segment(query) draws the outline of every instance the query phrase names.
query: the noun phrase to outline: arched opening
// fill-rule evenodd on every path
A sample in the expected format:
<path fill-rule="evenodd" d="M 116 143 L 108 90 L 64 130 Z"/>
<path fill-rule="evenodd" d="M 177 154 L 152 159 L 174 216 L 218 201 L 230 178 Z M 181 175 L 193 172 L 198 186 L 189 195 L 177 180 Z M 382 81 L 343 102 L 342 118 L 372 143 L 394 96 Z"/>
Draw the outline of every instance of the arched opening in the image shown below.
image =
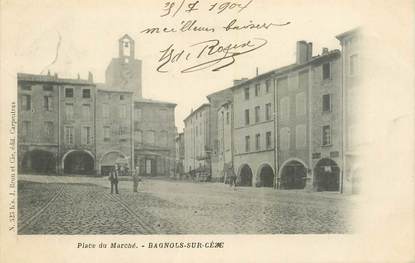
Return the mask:
<path fill-rule="evenodd" d="M 73 151 L 64 156 L 64 173 L 67 174 L 80 174 L 89 175 L 94 173 L 94 159 L 91 155 L 86 152 L 82 151 Z"/>
<path fill-rule="evenodd" d="M 27 152 L 24 156 L 22 162 L 22 172 L 27 173 L 50 174 L 55 173 L 56 171 L 56 159 L 53 153 L 47 151 L 41 150 L 34 150 Z"/>
<path fill-rule="evenodd" d="M 239 179 L 239 186 L 252 186 L 252 176 L 253 178 L 251 167 L 250 169 L 249 165 L 245 164 L 245 166 L 244 164 L 240 170 Z"/>
<path fill-rule="evenodd" d="M 125 171 L 128 166 L 128 160 L 124 154 L 120 152 L 116 151 L 112 151 L 114 152 L 109 152 L 105 154 L 102 156 L 100 164 L 101 168 L 101 175 L 105 176 L 109 175 L 109 171 L 110 171 L 114 168 L 116 164 L 121 167 L 121 175 L 124 175 L 123 171 Z"/>
<path fill-rule="evenodd" d="M 284 189 L 304 189 L 306 184 L 307 169 L 306 168 L 301 162 L 294 160 L 293 160 L 289 162 L 283 167 L 281 174 L 281 188 Z"/>
<path fill-rule="evenodd" d="M 273 187 L 274 181 L 274 174 L 273 170 L 271 166 L 267 164 L 266 164 L 260 169 L 259 178 L 259 186 L 264 187 Z"/>
<path fill-rule="evenodd" d="M 339 191 L 339 187 L 340 169 L 335 161 L 325 158 L 319 161 L 316 165 L 314 169 L 315 182 L 315 186 L 317 191 Z"/>

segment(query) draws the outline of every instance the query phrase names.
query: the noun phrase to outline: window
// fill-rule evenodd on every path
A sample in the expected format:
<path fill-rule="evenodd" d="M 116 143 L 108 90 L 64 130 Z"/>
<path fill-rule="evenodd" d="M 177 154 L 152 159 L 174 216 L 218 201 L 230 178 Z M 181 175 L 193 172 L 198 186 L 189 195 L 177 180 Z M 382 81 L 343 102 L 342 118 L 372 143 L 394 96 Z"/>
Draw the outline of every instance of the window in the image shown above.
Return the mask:
<path fill-rule="evenodd" d="M 322 127 L 322 145 L 325 146 L 330 145 L 331 143 L 331 130 L 330 125 L 326 125 Z"/>
<path fill-rule="evenodd" d="M 139 122 L 138 121 L 134 121 L 134 130 L 139 130 L 140 126 Z"/>
<path fill-rule="evenodd" d="M 249 115 L 249 109 L 246 109 L 245 112 L 245 125 L 249 125 L 250 123 L 250 118 L 249 120 L 250 115 L 249 117 L 250 113 Z"/>
<path fill-rule="evenodd" d="M 65 144 L 73 144 L 74 142 L 74 128 L 71 126 L 67 126 L 64 128 L 64 132 Z"/>
<path fill-rule="evenodd" d="M 159 112 L 160 119 L 162 122 L 166 122 L 167 118 L 167 110 L 165 109 L 160 109 Z M 201 114 L 200 112 L 200 116 L 201 118 Z"/>
<path fill-rule="evenodd" d="M 65 91 L 65 97 L 68 98 L 73 98 L 74 96 L 74 92 L 73 88 L 66 88 Z"/>
<path fill-rule="evenodd" d="M 110 128 L 109 126 L 105 126 L 104 129 L 104 141 L 109 141 L 110 139 Z"/>
<path fill-rule="evenodd" d="M 141 121 L 142 117 L 142 109 L 140 108 L 135 108 L 135 120 L 140 121 Z"/>
<path fill-rule="evenodd" d="M 255 109 L 255 120 L 256 124 L 258 122 L 260 122 L 260 106 L 256 106 Z"/>
<path fill-rule="evenodd" d="M 330 79 L 330 63 L 326 63 L 322 65 L 323 79 L 323 80 Z"/>
<path fill-rule="evenodd" d="M 125 98 L 125 96 L 124 95 L 120 95 L 120 100 L 124 100 Z"/>
<path fill-rule="evenodd" d="M 244 87 L 244 94 L 245 100 L 249 100 L 250 95 L 249 88 L 250 87 L 246 87 L 245 89 Z"/>
<path fill-rule="evenodd" d="M 52 111 L 52 97 L 50 96 L 44 96 L 44 110 L 47 111 Z"/>
<path fill-rule="evenodd" d="M 106 104 L 102 104 L 102 109 L 103 111 L 102 115 L 103 113 L 103 118 L 109 118 L 109 105 L 105 103 Z"/>
<path fill-rule="evenodd" d="M 31 122 L 29 121 L 23 121 L 22 124 L 22 136 L 24 141 L 27 141 L 28 140 L 31 133 L 30 131 L 31 126 Z"/>
<path fill-rule="evenodd" d="M 91 109 L 89 104 L 86 104 L 82 105 L 82 115 L 84 120 L 90 120 L 91 116 Z"/>
<path fill-rule="evenodd" d="M 266 132 L 266 148 L 268 149 L 272 148 L 272 145 L 271 132 Z"/>
<path fill-rule="evenodd" d="M 255 139 L 255 147 L 257 151 L 260 150 L 260 134 L 256 134 Z"/>
<path fill-rule="evenodd" d="M 354 74 L 358 73 L 358 55 L 352 55 L 351 57 L 350 55 L 350 60 L 349 71 L 350 75 L 356 75 Z"/>
<path fill-rule="evenodd" d="M 82 97 L 85 98 L 90 98 L 91 96 L 90 89 L 83 89 L 82 92 Z"/>
<path fill-rule="evenodd" d="M 23 90 L 30 91 L 31 90 L 31 86 L 29 85 L 22 85 L 21 88 Z"/>
<path fill-rule="evenodd" d="M 302 148 L 306 146 L 306 126 L 304 125 L 297 125 L 296 128 L 296 148 Z"/>
<path fill-rule="evenodd" d="M 134 132 L 134 136 L 135 142 L 141 144 L 142 142 L 142 131 L 140 130 L 135 130 Z"/>
<path fill-rule="evenodd" d="M 81 139 L 82 137 L 82 144 L 87 145 L 91 143 L 91 127 L 83 127 L 82 130 Z"/>
<path fill-rule="evenodd" d="M 330 94 L 326 94 L 322 96 L 322 111 L 325 112 L 330 112 L 331 110 L 331 98 Z"/>
<path fill-rule="evenodd" d="M 260 94 L 260 83 L 256 83 L 258 84 L 255 84 L 255 96 L 259 96 Z"/>
<path fill-rule="evenodd" d="M 200 135 L 199 134 L 199 128 L 200 127 L 196 126 L 196 136 Z"/>
<path fill-rule="evenodd" d="M 250 136 L 245 136 L 245 152 L 249 152 L 250 150 Z"/>
<path fill-rule="evenodd" d="M 266 88 L 266 93 L 269 93 L 270 92 L 271 84 L 271 80 L 267 79 L 269 80 L 266 80 L 265 84 Z"/>
<path fill-rule="evenodd" d="M 167 146 L 168 139 L 168 135 L 167 131 L 161 131 L 160 134 L 160 145 L 163 146 Z"/>
<path fill-rule="evenodd" d="M 281 121 L 288 121 L 290 114 L 290 108 L 289 101 L 289 97 L 285 97 L 281 99 L 280 104 L 280 113 Z"/>
<path fill-rule="evenodd" d="M 43 85 L 43 90 L 46 91 L 52 91 L 53 90 L 53 86 L 49 84 L 45 85 Z"/>
<path fill-rule="evenodd" d="M 31 96 L 29 95 L 22 95 L 22 107 L 23 111 L 30 111 L 31 109 Z"/>
<path fill-rule="evenodd" d="M 127 127 L 123 126 L 120 126 L 119 129 L 119 136 L 122 137 L 126 135 L 127 133 Z"/>
<path fill-rule="evenodd" d="M 66 104 L 65 106 L 65 110 L 66 120 L 73 120 L 73 104 Z"/>
<path fill-rule="evenodd" d="M 226 124 L 229 124 L 229 114 L 230 116 L 229 112 L 226 112 Z"/>
<path fill-rule="evenodd" d="M 271 120 L 271 114 L 272 116 L 271 112 L 272 108 L 271 110 L 271 103 L 269 103 L 265 105 L 265 110 L 266 108 L 265 113 L 265 119 L 267 120 Z"/>
<path fill-rule="evenodd" d="M 154 145 L 155 141 L 155 132 L 153 131 L 148 131 L 147 134 L 147 140 L 146 140 L 150 145 Z"/>
<path fill-rule="evenodd" d="M 123 105 L 120 105 L 120 118 L 124 119 L 125 117 L 126 119 L 127 111 L 127 106 L 125 104 L 121 104 Z"/>
<path fill-rule="evenodd" d="M 290 147 L 290 128 L 286 127 L 285 127 L 281 129 L 280 134 L 280 140 L 281 150 L 288 150 Z"/>
<path fill-rule="evenodd" d="M 45 121 L 44 123 L 45 135 L 48 139 L 52 140 L 54 136 L 54 126 L 52 121 Z"/>
<path fill-rule="evenodd" d="M 296 116 L 302 116 L 306 114 L 306 104 L 305 93 L 303 92 L 296 94 Z"/>

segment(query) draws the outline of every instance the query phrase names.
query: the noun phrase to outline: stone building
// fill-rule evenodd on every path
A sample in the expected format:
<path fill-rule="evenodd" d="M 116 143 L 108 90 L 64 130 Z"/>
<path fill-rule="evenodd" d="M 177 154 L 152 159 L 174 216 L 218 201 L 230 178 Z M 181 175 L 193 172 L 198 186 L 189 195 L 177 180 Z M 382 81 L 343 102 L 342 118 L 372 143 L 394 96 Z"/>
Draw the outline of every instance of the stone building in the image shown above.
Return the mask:
<path fill-rule="evenodd" d="M 150 176 L 163 175 L 173 175 L 175 166 L 175 139 L 177 131 L 175 125 L 174 111 L 177 104 L 141 98 L 134 99 L 134 153 L 135 163 L 140 165 L 141 169 L 141 174 Z"/>
<path fill-rule="evenodd" d="M 233 168 L 233 116 L 232 101 L 227 101 L 218 109 L 217 114 L 217 127 L 218 149 L 218 159 L 216 171 L 214 169 L 214 173 L 217 173 L 216 177 L 221 179 L 218 181 L 228 182 L 227 173 L 228 168 Z"/>
<path fill-rule="evenodd" d="M 365 145 L 362 139 L 362 135 L 359 131 L 359 127 L 363 126 L 359 122 L 359 112 L 361 109 L 361 103 L 359 100 L 359 86 L 362 80 L 361 67 L 361 52 L 362 34 L 360 28 L 356 28 L 338 35 L 336 37 L 340 42 L 342 49 L 342 72 L 343 124 L 344 134 L 343 138 L 344 158 L 344 167 L 343 192 L 348 193 L 354 193 L 359 191 L 359 173 L 360 169 L 359 160 L 360 154 Z"/>
<path fill-rule="evenodd" d="M 220 171 L 224 168 L 219 165 L 219 147 L 218 132 L 217 134 L 218 128 L 218 115 L 217 113 L 220 107 L 226 102 L 232 99 L 232 89 L 225 89 L 208 95 L 207 98 L 210 104 L 209 127 L 210 141 L 207 149 L 210 153 L 210 159 L 212 175 L 211 181 L 218 181 L 222 180 L 222 177 Z"/>
<path fill-rule="evenodd" d="M 116 164 L 132 169 L 139 163 L 144 175 L 168 175 L 174 173 L 175 147 L 176 132 L 174 114 L 176 104 L 142 98 L 141 70 L 142 62 L 135 58 L 134 40 L 126 34 L 119 41 L 119 56 L 112 59 L 106 70 L 105 83 L 94 84 L 92 74 L 89 74 L 88 80 L 74 79 L 61 79 L 57 76 L 24 74 L 18 73 L 18 102 L 19 129 L 18 134 L 19 172 L 104 175 Z"/>
<path fill-rule="evenodd" d="M 274 185 L 275 165 L 274 136 L 274 97 L 273 72 L 271 71 L 242 82 L 232 87 L 233 95 L 233 137 L 234 141 L 233 154 L 233 167 L 239 179 L 239 185 L 244 186 L 260 186 L 271 187 Z"/>
<path fill-rule="evenodd" d="M 176 149 L 176 153 L 175 157 L 176 157 L 175 175 L 176 177 L 180 177 L 183 175 L 184 171 L 185 148 L 184 141 L 184 133 L 182 132 L 176 136 L 175 145 Z"/>
<path fill-rule="evenodd" d="M 199 106 L 196 110 L 192 110 L 190 114 L 184 119 L 184 144 L 185 148 L 184 169 L 186 173 L 201 172 L 211 174 L 211 167 L 210 156 L 211 152 L 209 151 L 211 143 L 210 122 L 210 104 L 206 103 Z"/>
<path fill-rule="evenodd" d="M 95 85 L 90 74 L 90 80 L 72 79 L 61 79 L 56 75 L 38 75 L 18 73 L 17 77 L 18 85 L 18 151 L 19 173 L 32 172 L 46 174 L 51 173 L 77 173 L 94 174 L 96 169 L 95 162 L 95 153 L 96 149 L 95 140 Z"/>

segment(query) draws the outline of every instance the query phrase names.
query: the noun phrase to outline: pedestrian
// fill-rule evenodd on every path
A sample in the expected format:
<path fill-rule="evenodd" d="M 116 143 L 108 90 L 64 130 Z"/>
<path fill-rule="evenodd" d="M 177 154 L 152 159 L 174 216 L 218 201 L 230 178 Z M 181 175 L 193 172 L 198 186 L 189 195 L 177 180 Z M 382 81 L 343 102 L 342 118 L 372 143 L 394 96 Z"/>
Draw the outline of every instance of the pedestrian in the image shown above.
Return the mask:
<path fill-rule="evenodd" d="M 237 177 L 234 171 L 233 166 L 230 166 L 228 170 L 228 176 L 230 179 L 230 187 L 234 187 L 235 190 L 236 186 Z"/>
<path fill-rule="evenodd" d="M 118 181 L 119 171 L 117 165 L 115 168 L 114 167 L 110 173 L 110 178 L 109 178 L 111 185 L 111 194 L 113 194 L 115 187 L 115 193 L 118 194 L 119 194 L 118 189 Z"/>
<path fill-rule="evenodd" d="M 140 169 L 138 165 L 135 168 L 135 170 L 133 174 L 133 192 L 137 192 L 138 185 L 141 180 L 140 175 Z"/>

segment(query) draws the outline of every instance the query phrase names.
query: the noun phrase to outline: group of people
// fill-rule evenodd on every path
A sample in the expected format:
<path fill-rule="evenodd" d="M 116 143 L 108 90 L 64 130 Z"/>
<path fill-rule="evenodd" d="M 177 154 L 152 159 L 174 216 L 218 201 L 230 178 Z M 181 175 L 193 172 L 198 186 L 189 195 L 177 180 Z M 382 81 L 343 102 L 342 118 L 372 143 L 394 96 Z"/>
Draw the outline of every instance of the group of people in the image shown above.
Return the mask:
<path fill-rule="evenodd" d="M 108 179 L 109 179 L 111 187 L 111 194 L 113 194 L 115 190 L 115 194 L 119 194 L 118 185 L 120 175 L 121 176 L 128 176 L 132 175 L 133 179 L 133 192 L 138 192 L 138 186 L 140 181 L 141 183 L 140 171 L 139 166 L 136 166 L 135 169 L 131 175 L 131 173 L 128 168 L 123 169 L 123 167 L 117 164 L 116 164 L 114 168 L 110 170 Z"/>

